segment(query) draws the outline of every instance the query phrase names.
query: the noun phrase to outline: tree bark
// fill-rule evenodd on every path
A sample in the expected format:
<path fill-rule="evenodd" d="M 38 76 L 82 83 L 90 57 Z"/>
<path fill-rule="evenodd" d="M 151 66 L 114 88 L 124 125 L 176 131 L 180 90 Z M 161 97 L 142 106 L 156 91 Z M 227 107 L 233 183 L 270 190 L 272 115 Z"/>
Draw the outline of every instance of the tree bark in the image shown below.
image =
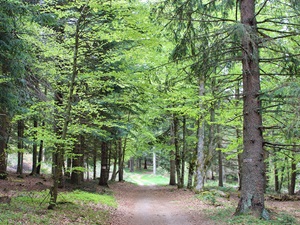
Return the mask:
<path fill-rule="evenodd" d="M 35 129 L 33 133 L 33 145 L 32 162 L 32 170 L 30 175 L 36 175 L 37 173 L 37 132 L 38 122 L 35 118 L 33 122 L 34 124 L 34 129 Z"/>
<path fill-rule="evenodd" d="M 134 157 L 130 157 L 129 163 L 130 167 L 130 172 L 134 172 Z"/>
<path fill-rule="evenodd" d="M 43 140 L 40 140 L 39 150 L 38 157 L 37 173 L 37 174 L 41 174 L 41 166 L 43 158 L 43 142 L 44 144 Z"/>
<path fill-rule="evenodd" d="M 113 157 L 114 161 L 113 165 L 113 169 L 111 177 L 111 179 L 109 180 L 114 181 L 116 180 L 117 172 L 118 156 L 118 141 L 115 141 L 115 148 L 113 152 Z"/>
<path fill-rule="evenodd" d="M 264 203 L 265 172 L 262 129 L 261 131 L 262 124 L 261 107 L 259 96 L 260 92 L 260 81 L 259 58 L 258 47 L 256 42 L 257 32 L 255 13 L 255 0 L 241 0 L 240 3 L 241 21 L 244 27 L 244 31 L 242 39 L 242 55 L 244 103 L 243 110 L 244 119 L 243 128 L 243 142 L 244 148 L 242 158 L 243 158 L 242 171 L 242 180 L 241 197 L 236 210 L 236 214 L 250 213 L 258 217 L 269 219 L 269 215 L 265 208 Z"/>
<path fill-rule="evenodd" d="M 17 174 L 23 174 L 23 160 L 24 142 L 24 130 L 25 126 L 24 124 L 24 120 L 19 120 L 18 123 L 18 159 L 17 170 Z"/>
<path fill-rule="evenodd" d="M 275 192 L 280 193 L 280 191 L 279 178 L 277 165 L 276 158 L 273 163 L 274 165 L 274 184 Z"/>
<path fill-rule="evenodd" d="M 185 167 L 186 153 L 187 149 L 186 132 L 186 118 L 187 117 L 183 116 L 183 122 L 182 133 L 182 137 L 183 141 L 182 139 L 183 144 L 181 160 L 181 172 L 180 183 L 182 184 L 182 188 L 184 185 L 185 171 Z"/>
<path fill-rule="evenodd" d="M 197 151 L 196 177 L 195 182 L 196 182 L 195 191 L 199 192 L 203 191 L 204 185 L 205 169 L 204 144 L 204 135 L 205 135 L 204 131 L 205 127 L 204 122 L 204 118 L 200 116 L 198 123 L 198 129 L 197 136 L 198 134 Z M 205 81 L 204 77 L 200 77 L 202 78 L 199 78 L 199 97 L 200 97 L 204 96 L 205 92 Z M 201 101 L 199 104 L 199 108 L 202 109 L 203 105 Z"/>
<path fill-rule="evenodd" d="M 147 166 L 147 157 L 145 157 L 144 160 L 144 169 L 147 170 L 148 169 Z"/>
<path fill-rule="evenodd" d="M 122 148 L 122 138 L 119 138 L 118 142 L 118 146 L 119 158 L 118 162 L 119 174 L 118 172 L 119 177 L 118 178 L 119 182 L 125 181 L 124 180 L 124 176 L 123 178 L 124 172 L 124 162 L 125 152 L 127 140 L 127 139 L 126 137 L 124 141 L 124 145 Z"/>
<path fill-rule="evenodd" d="M 96 139 L 94 139 L 93 150 L 93 180 L 96 180 L 97 168 L 97 164 L 96 166 L 97 162 L 97 146 L 98 140 Z"/>
<path fill-rule="evenodd" d="M 291 174 L 289 190 L 289 195 L 295 195 L 295 191 L 297 175 L 296 171 L 297 167 L 296 160 L 296 146 L 294 146 L 294 148 L 292 152 L 291 167 Z"/>
<path fill-rule="evenodd" d="M 153 150 L 153 174 L 156 175 L 156 154 Z"/>
<path fill-rule="evenodd" d="M 176 173 L 177 187 L 182 189 L 183 185 L 181 182 L 181 156 L 179 146 L 178 128 L 179 124 L 178 124 L 179 122 L 177 116 L 173 114 L 173 132 L 172 137 L 175 150 L 175 161 Z"/>
<path fill-rule="evenodd" d="M 79 185 L 83 182 L 84 178 L 84 174 L 82 170 L 84 167 L 84 137 L 81 133 L 78 137 L 78 141 L 79 142 L 75 143 L 74 150 L 73 149 L 74 156 L 72 159 L 72 164 L 71 183 L 74 184 Z"/>
<path fill-rule="evenodd" d="M 9 121 L 6 112 L 0 109 L 0 179 L 6 179 L 7 177 L 7 163 L 6 154 L 6 150 L 8 135 L 8 131 Z"/>
<path fill-rule="evenodd" d="M 170 153 L 170 176 L 169 185 L 176 185 L 176 171 L 175 158 L 175 154 L 173 150 Z"/>
<path fill-rule="evenodd" d="M 99 183 L 100 186 L 108 186 L 109 172 L 108 153 L 108 147 L 107 143 L 103 141 L 101 144 L 101 171 Z"/>
<path fill-rule="evenodd" d="M 218 125 L 217 128 L 217 134 L 218 132 L 217 141 L 217 148 L 219 149 L 218 152 L 218 170 L 219 174 L 218 185 L 219 187 L 223 187 L 224 183 L 223 185 L 223 154 L 221 150 L 220 150 L 222 147 L 222 139 L 220 135 L 220 125 Z"/>

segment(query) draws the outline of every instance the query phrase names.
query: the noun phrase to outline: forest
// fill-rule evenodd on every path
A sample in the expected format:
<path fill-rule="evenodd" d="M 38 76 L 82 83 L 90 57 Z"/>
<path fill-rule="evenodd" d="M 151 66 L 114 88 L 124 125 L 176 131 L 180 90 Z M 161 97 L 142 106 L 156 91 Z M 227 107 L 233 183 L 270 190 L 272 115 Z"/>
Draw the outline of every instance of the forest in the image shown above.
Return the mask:
<path fill-rule="evenodd" d="M 269 213 L 264 204 L 266 193 L 286 194 L 292 196 L 299 194 L 300 144 L 299 139 L 300 113 L 300 1 L 295 0 L 81 0 L 0 0 L 0 179 L 8 179 L 11 172 L 21 176 L 26 173 L 24 159 L 30 157 L 30 177 L 50 173 L 53 179 L 48 209 L 55 209 L 60 189 L 67 182 L 78 186 L 89 180 L 97 180 L 97 185 L 107 188 L 112 181 L 124 181 L 124 170 L 128 167 L 132 170 L 151 167 L 155 173 L 167 173 L 170 185 L 200 193 L 206 190 L 207 181 L 215 180 L 218 186 L 235 185 L 241 194 L 234 215 L 250 214 L 269 220 Z"/>

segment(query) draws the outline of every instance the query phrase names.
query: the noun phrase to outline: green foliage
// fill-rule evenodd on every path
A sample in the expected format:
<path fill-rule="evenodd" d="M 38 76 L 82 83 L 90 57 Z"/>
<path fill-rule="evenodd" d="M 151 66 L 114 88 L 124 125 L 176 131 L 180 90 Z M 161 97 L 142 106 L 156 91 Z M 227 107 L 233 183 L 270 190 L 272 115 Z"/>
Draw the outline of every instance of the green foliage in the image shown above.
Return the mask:
<path fill-rule="evenodd" d="M 199 198 L 199 199 L 212 205 L 215 205 L 216 203 L 216 198 L 214 193 L 210 191 L 204 191 L 202 192 L 198 194 L 197 193 L 197 198 Z"/>
<path fill-rule="evenodd" d="M 265 221 L 267 220 L 262 220 L 253 216 L 249 215 L 246 215 L 234 216 L 235 208 L 233 207 L 228 207 L 221 209 L 207 210 L 206 213 L 210 215 L 211 219 L 215 220 L 216 222 L 219 221 L 225 222 L 227 224 L 248 224 L 269 225 L 279 225 L 281 224 L 294 225 L 298 224 L 294 217 L 291 216 L 287 214 L 281 213 L 277 215 L 272 215 L 272 219 Z"/>
<path fill-rule="evenodd" d="M 113 196 L 103 195 L 81 191 L 66 192 L 59 195 L 59 201 L 55 210 L 47 210 L 46 208 L 48 203 L 46 200 L 49 196 L 49 191 L 43 191 L 41 192 L 26 192 L 18 193 L 12 200 L 10 204 L 2 204 L 0 208 L 0 223 L 5 224 L 20 224 L 25 222 L 32 224 L 60 224 L 62 220 L 67 223 L 84 224 L 108 224 L 108 208 L 104 209 L 103 206 L 116 207 L 116 203 Z"/>
<path fill-rule="evenodd" d="M 65 193 L 62 193 L 59 197 L 59 201 L 65 201 L 77 203 L 78 202 L 82 204 L 83 203 L 87 204 L 85 203 L 104 204 L 112 207 L 116 207 L 117 205 L 113 196 L 109 195 L 105 195 L 94 193 L 93 193 L 77 190 L 74 191 Z"/>

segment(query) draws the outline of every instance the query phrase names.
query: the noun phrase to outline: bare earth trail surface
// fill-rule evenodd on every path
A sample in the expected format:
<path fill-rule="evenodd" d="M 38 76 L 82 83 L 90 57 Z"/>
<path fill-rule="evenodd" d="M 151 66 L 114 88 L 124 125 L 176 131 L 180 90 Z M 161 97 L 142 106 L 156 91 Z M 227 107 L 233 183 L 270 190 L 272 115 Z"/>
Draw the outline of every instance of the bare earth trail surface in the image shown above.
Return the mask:
<path fill-rule="evenodd" d="M 195 198 L 195 196 L 191 191 L 179 190 L 175 187 L 165 186 L 140 186 L 128 183 L 115 183 L 110 186 L 114 193 L 118 203 L 118 209 L 113 214 L 111 224 L 114 225 L 194 225 L 198 224 L 205 225 L 220 224 L 220 222 L 216 223 L 208 218 L 201 211 L 209 206 L 204 204 L 199 200 Z"/>

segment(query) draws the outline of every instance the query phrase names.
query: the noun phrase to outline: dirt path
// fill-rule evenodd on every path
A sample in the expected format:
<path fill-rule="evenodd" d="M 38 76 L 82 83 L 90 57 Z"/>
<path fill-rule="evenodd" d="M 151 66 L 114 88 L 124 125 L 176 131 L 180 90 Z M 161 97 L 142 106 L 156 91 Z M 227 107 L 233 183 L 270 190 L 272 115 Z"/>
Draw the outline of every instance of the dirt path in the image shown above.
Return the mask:
<path fill-rule="evenodd" d="M 114 192 L 119 205 L 118 209 L 114 212 L 113 219 L 111 222 L 112 225 L 197 225 L 195 224 L 208 225 L 217 224 L 201 213 L 201 210 L 208 207 L 195 198 L 193 193 L 189 191 L 179 190 L 175 187 L 149 186 L 139 186 L 126 183 L 116 183 L 111 186 Z"/>

